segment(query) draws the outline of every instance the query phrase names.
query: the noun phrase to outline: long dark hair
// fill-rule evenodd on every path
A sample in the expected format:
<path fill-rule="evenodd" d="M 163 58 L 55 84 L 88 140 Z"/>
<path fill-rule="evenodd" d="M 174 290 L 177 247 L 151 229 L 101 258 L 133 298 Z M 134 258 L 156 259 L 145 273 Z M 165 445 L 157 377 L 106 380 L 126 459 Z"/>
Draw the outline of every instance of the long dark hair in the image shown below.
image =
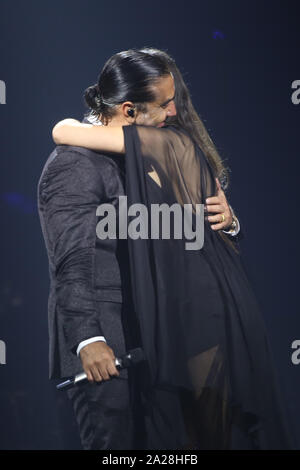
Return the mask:
<path fill-rule="evenodd" d="M 176 125 L 186 130 L 193 139 L 199 146 L 209 160 L 211 165 L 220 181 L 223 190 L 227 189 L 229 185 L 229 174 L 230 168 L 225 166 L 213 142 L 209 135 L 203 122 L 193 105 L 189 91 L 180 71 L 177 66 L 174 59 L 167 53 L 161 50 L 149 47 L 145 47 L 139 50 L 155 57 L 159 57 L 165 61 L 174 77 L 176 91 L 175 96 L 175 103 L 177 112 L 176 116 L 168 117 L 166 122 L 173 125 Z"/>
<path fill-rule="evenodd" d="M 193 140 L 198 144 L 208 160 L 216 176 L 219 180 L 224 193 L 228 190 L 230 181 L 229 176 L 230 168 L 224 165 L 224 163 L 207 131 L 203 122 L 193 105 L 189 91 L 180 71 L 177 66 L 174 59 L 167 53 L 161 50 L 149 47 L 140 48 L 141 51 L 158 58 L 158 57 L 165 61 L 173 75 L 175 84 L 175 104 L 177 112 L 175 116 L 168 117 L 166 123 L 185 129 Z M 228 238 L 228 236 L 219 230 L 218 232 L 223 239 L 237 252 L 237 248 L 234 242 Z"/>
<path fill-rule="evenodd" d="M 168 64 L 163 57 L 155 56 L 141 51 L 137 49 L 131 49 L 117 53 L 109 58 L 105 64 L 98 78 L 98 82 L 85 90 L 84 95 L 85 100 L 90 109 L 89 115 L 100 116 L 100 120 L 104 125 L 116 112 L 115 106 L 125 101 L 132 101 L 138 111 L 145 112 L 145 103 L 154 101 L 156 97 L 153 86 L 156 80 L 171 73 Z"/>

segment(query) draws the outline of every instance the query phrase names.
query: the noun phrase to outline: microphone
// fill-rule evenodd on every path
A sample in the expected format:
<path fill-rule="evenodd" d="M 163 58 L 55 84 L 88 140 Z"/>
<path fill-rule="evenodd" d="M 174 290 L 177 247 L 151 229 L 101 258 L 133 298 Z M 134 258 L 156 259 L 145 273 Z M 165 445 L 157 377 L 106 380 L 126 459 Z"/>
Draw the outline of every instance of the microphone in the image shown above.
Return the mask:
<path fill-rule="evenodd" d="M 130 367 L 139 363 L 146 360 L 143 350 L 140 348 L 135 348 L 130 351 L 120 358 L 115 358 L 115 365 L 118 370 Z M 71 388 L 76 385 L 84 383 L 88 381 L 86 373 L 83 372 L 69 378 L 65 381 L 55 386 L 59 390 L 66 390 Z M 116 376 L 111 376 L 111 378 L 116 378 Z"/>

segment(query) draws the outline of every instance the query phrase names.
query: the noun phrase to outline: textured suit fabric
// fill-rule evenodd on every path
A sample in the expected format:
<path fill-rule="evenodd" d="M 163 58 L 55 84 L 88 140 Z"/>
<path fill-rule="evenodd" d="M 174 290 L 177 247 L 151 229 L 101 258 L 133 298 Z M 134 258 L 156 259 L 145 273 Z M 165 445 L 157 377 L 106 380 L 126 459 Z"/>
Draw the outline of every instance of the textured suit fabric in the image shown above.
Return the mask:
<path fill-rule="evenodd" d="M 124 194 L 124 155 L 103 155 L 81 147 L 57 146 L 46 161 L 38 185 L 38 210 L 49 261 L 50 290 L 48 304 L 49 356 L 49 379 L 73 376 L 83 370 L 80 358 L 75 354 L 79 342 L 94 336 L 104 336 L 117 357 L 124 355 L 129 349 L 140 346 L 139 335 L 132 305 L 127 244 L 127 240 L 110 239 L 102 240 L 97 237 L 96 228 L 99 218 L 95 215 L 99 204 L 110 203 L 118 210 L 119 196 Z M 83 449 L 131 449 L 143 447 L 143 425 L 135 371 L 122 369 L 119 376 L 106 381 L 83 384 L 68 390 L 67 394 L 72 403 L 78 425 Z"/>
<path fill-rule="evenodd" d="M 112 203 L 118 210 L 118 196 L 124 194 L 124 156 L 118 155 L 108 156 L 79 147 L 67 146 L 57 146 L 47 160 L 38 184 L 38 209 L 49 260 L 50 290 L 48 304 L 49 348 L 49 378 L 60 378 L 72 375 L 82 371 L 81 359 L 76 356 L 76 348 L 80 342 L 93 336 L 104 335 L 109 346 L 114 344 L 116 356 L 124 354 L 127 347 L 136 346 L 134 318 L 129 317 L 134 314 L 131 307 L 127 244 L 127 240 L 109 239 L 101 240 L 97 237 L 96 228 L 99 219 L 96 215 L 96 208 L 103 203 Z M 107 315 L 108 302 L 123 303 L 122 314 Z M 119 377 L 128 377 L 127 370 L 122 370 Z M 125 316 L 124 309 L 128 310 Z"/>

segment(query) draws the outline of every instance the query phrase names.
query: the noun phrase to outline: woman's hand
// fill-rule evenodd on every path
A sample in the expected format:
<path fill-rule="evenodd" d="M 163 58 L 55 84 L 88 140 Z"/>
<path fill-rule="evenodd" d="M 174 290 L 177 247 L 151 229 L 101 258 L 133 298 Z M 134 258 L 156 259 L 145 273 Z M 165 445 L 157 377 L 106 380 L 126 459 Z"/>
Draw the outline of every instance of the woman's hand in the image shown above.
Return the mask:
<path fill-rule="evenodd" d="M 123 130 L 122 126 L 95 126 L 91 124 L 82 123 L 74 119 L 64 119 L 55 125 L 52 131 L 52 135 L 54 142 L 58 145 L 66 145 L 79 146 L 98 151 L 120 153 L 125 153 L 124 138 Z"/>
<path fill-rule="evenodd" d="M 212 212 L 216 215 L 211 215 L 207 217 L 207 221 L 215 223 L 210 227 L 214 230 L 224 230 L 231 225 L 233 220 L 231 211 L 225 195 L 222 189 L 218 178 L 216 178 L 217 185 L 218 191 L 217 196 L 211 197 L 206 199 L 207 213 Z M 224 214 L 225 219 L 223 220 L 222 214 Z"/>

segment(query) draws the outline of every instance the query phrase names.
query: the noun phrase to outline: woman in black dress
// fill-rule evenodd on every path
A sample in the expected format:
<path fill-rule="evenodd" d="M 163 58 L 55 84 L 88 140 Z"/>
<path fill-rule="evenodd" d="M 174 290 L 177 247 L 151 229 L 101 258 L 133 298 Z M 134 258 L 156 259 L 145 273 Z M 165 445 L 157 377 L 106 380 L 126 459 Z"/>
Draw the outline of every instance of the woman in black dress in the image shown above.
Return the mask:
<path fill-rule="evenodd" d="M 220 230 L 212 230 L 210 223 L 204 220 L 204 243 L 200 250 L 186 250 L 186 238 L 128 240 L 134 303 L 141 333 L 141 340 L 149 365 L 148 383 L 141 392 L 145 403 L 146 449 L 289 449 L 294 446 L 287 424 L 270 345 L 260 308 L 247 276 L 236 239 L 231 239 Z M 152 203 L 180 204 L 181 210 L 188 203 L 192 209 L 191 224 L 195 229 L 197 204 L 205 204 L 206 198 L 216 195 L 218 177 L 226 190 L 228 176 L 200 119 L 192 106 L 188 92 L 179 71 L 170 57 L 160 51 L 144 49 L 142 53 L 156 55 L 167 62 L 175 82 L 177 113 L 161 127 L 140 124 L 134 120 L 128 126 L 90 126 L 74 121 L 63 121 L 54 128 L 53 135 L 56 143 L 82 146 L 106 152 L 124 153 L 126 168 L 126 190 L 128 206 L 135 203 L 144 203 L 150 215 Z M 95 114 L 99 116 L 105 115 L 105 100 L 96 99 Z M 100 75 L 99 86 L 104 93 Z M 131 101 L 130 96 L 121 101 Z"/>

